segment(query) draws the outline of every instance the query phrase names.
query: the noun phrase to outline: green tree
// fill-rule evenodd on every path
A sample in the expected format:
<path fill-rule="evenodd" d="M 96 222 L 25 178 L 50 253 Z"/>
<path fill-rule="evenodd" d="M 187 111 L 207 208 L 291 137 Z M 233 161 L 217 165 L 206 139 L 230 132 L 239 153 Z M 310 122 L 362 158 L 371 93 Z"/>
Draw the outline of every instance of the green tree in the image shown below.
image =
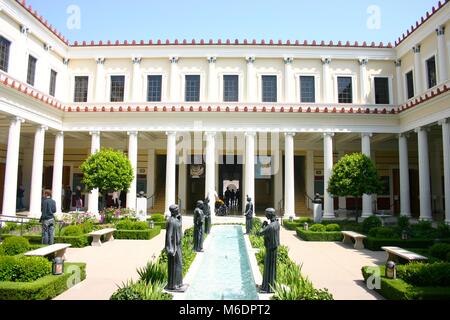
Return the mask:
<path fill-rule="evenodd" d="M 133 181 L 134 175 L 131 163 L 127 157 L 123 152 L 110 149 L 103 149 L 90 156 L 80 167 L 83 174 L 83 179 L 82 181 L 88 191 L 91 191 L 98 188 L 105 198 L 106 199 L 108 191 L 128 191 L 132 181 Z"/>
<path fill-rule="evenodd" d="M 350 196 L 355 198 L 355 210 L 356 220 L 358 220 L 358 199 L 362 197 L 365 194 L 371 195 L 381 192 L 383 185 L 375 166 L 372 160 L 364 154 L 357 153 L 346 155 L 340 159 L 333 169 L 332 175 L 329 181 L 328 192 L 335 197 L 348 197 Z"/>

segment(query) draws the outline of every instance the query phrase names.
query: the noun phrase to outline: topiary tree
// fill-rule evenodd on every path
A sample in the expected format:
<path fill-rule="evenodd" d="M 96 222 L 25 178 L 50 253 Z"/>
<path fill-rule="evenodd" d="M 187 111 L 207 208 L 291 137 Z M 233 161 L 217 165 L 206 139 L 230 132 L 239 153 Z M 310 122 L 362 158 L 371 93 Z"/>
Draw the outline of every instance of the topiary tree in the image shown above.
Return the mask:
<path fill-rule="evenodd" d="M 383 186 L 373 161 L 365 155 L 360 153 L 346 155 L 340 159 L 333 169 L 332 175 L 329 181 L 328 192 L 335 197 L 346 197 L 350 196 L 355 198 L 355 208 L 356 222 L 358 219 L 358 199 L 360 198 L 365 194 L 369 195 L 381 192 Z"/>
<path fill-rule="evenodd" d="M 82 182 L 86 187 L 89 192 L 95 189 L 98 189 L 104 196 L 105 201 L 106 199 L 108 191 L 128 191 L 129 188 L 134 178 L 134 175 L 131 163 L 125 154 L 121 151 L 110 149 L 103 149 L 92 155 L 80 166 L 80 168 L 83 174 L 83 178 Z"/>

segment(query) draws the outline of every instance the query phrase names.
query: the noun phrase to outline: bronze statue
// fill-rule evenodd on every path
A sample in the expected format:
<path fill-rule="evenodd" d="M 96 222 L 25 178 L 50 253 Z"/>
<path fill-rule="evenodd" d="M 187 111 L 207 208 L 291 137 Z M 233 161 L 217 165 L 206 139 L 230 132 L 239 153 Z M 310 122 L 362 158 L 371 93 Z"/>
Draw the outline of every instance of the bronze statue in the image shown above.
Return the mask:
<path fill-rule="evenodd" d="M 196 207 L 194 211 L 194 251 L 199 252 L 203 252 L 203 230 L 204 226 L 205 218 L 203 210 L 204 205 L 203 201 L 199 200 Z"/>
<path fill-rule="evenodd" d="M 183 234 L 182 229 L 181 216 L 179 213 L 179 209 L 177 205 L 172 205 L 169 209 L 171 214 L 166 223 L 166 236 L 165 247 L 168 257 L 168 283 L 166 289 L 167 291 L 182 292 L 186 291 L 186 286 L 183 285 L 182 272 L 182 240 Z"/>
<path fill-rule="evenodd" d="M 249 197 L 247 197 L 247 203 L 245 211 L 246 223 L 246 234 L 250 234 L 251 233 L 253 218 L 254 209 L 252 201 L 253 200 Z"/>
<path fill-rule="evenodd" d="M 261 292 L 266 293 L 272 293 L 273 291 L 272 287 L 274 286 L 276 280 L 277 270 L 277 251 L 280 244 L 280 225 L 278 220 L 276 217 L 275 209 L 271 208 L 265 210 L 266 216 L 270 223 L 266 221 L 263 223 L 260 235 L 264 236 L 264 243 L 266 251 L 264 266 L 263 282 L 261 286 Z"/>
<path fill-rule="evenodd" d="M 211 212 L 209 204 L 210 201 L 208 196 L 204 201 L 204 203 L 203 210 L 205 219 L 204 226 L 204 230 L 205 234 L 209 234 L 210 233 L 211 223 Z"/>

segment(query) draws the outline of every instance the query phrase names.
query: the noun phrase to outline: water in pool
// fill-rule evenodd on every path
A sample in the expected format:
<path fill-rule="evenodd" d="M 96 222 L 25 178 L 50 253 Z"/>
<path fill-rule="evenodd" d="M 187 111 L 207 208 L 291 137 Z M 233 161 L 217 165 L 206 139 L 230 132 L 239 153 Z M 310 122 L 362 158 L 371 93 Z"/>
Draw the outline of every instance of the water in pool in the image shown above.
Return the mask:
<path fill-rule="evenodd" d="M 189 288 L 186 293 L 186 300 L 258 300 L 258 297 L 243 234 L 242 226 L 214 226 L 208 236 L 210 243 L 208 247 L 205 251 L 204 256 Z"/>

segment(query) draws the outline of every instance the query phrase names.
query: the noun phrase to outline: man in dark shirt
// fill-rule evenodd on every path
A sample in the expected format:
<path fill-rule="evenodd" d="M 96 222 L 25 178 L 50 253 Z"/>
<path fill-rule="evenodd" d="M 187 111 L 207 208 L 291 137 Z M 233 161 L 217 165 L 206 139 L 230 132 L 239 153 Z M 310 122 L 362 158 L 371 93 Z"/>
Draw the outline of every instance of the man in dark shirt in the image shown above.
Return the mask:
<path fill-rule="evenodd" d="M 42 201 L 41 208 L 42 215 L 41 216 L 40 221 L 42 225 L 42 244 L 47 245 L 53 245 L 54 241 L 54 230 L 55 220 L 54 215 L 56 212 L 56 202 L 51 198 L 52 194 L 50 190 L 44 190 L 44 200 Z"/>

